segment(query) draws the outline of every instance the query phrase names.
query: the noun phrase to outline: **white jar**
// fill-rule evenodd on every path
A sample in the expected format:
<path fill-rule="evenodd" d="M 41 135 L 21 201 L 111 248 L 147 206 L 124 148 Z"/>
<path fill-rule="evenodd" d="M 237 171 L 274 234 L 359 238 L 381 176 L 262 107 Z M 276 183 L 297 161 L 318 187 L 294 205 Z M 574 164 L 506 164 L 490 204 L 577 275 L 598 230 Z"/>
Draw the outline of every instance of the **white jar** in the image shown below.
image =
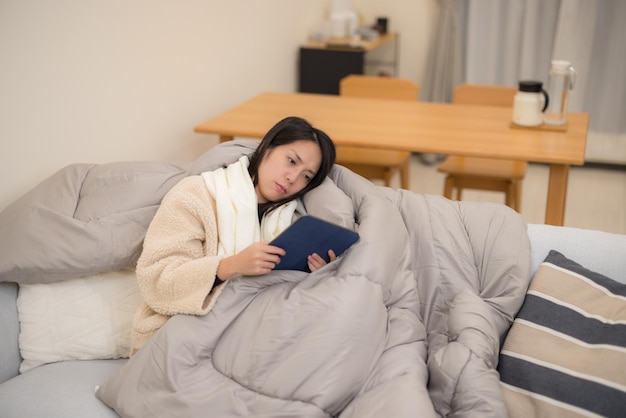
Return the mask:
<path fill-rule="evenodd" d="M 542 83 L 538 81 L 519 81 L 519 90 L 514 97 L 513 110 L 513 122 L 518 125 L 523 126 L 533 127 L 542 125 L 543 121 L 543 112 L 548 104 L 549 100 L 546 92 L 542 88 Z"/>

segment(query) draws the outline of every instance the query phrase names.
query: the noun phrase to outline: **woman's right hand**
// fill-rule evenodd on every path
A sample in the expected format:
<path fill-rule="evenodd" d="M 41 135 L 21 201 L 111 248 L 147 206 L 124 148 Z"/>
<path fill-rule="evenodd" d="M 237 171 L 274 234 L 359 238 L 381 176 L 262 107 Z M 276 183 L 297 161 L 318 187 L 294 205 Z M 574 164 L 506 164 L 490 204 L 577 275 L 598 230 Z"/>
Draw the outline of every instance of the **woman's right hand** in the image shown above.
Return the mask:
<path fill-rule="evenodd" d="M 225 281 L 237 275 L 251 275 L 253 276 L 266 274 L 273 270 L 280 261 L 280 257 L 285 256 L 285 251 L 278 247 L 270 245 L 268 242 L 257 242 L 250 245 L 240 252 L 232 256 L 226 257 L 220 261 L 217 271 L 217 277 L 221 280 Z"/>

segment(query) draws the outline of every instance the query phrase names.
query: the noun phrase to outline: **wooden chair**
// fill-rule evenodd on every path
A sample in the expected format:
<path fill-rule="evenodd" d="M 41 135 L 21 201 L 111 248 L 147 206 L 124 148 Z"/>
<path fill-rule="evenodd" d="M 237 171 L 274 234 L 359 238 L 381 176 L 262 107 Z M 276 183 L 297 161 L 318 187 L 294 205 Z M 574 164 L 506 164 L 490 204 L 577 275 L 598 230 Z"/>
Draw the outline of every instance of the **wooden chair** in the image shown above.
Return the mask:
<path fill-rule="evenodd" d="M 461 200 L 462 189 L 474 189 L 505 192 L 505 204 L 519 212 L 521 207 L 521 185 L 527 169 L 527 162 L 521 161 L 455 156 L 450 155 L 437 167 L 439 171 L 447 174 L 444 189 L 444 196 L 451 200 L 456 189 L 456 200 Z M 512 107 L 514 96 L 518 90 L 514 87 L 464 84 L 455 88 L 453 95 L 453 103 L 458 104 L 470 105 L 503 106 Z"/>
<path fill-rule="evenodd" d="M 344 166 L 368 179 L 383 179 L 385 186 L 390 186 L 392 177 L 397 171 L 400 175 L 400 188 L 409 190 L 409 182 L 410 152 L 347 146 L 337 146 L 337 164 Z M 350 75 L 340 80 L 340 95 L 344 96 L 417 101 L 419 89 L 416 83 L 407 79 L 359 75 Z"/>

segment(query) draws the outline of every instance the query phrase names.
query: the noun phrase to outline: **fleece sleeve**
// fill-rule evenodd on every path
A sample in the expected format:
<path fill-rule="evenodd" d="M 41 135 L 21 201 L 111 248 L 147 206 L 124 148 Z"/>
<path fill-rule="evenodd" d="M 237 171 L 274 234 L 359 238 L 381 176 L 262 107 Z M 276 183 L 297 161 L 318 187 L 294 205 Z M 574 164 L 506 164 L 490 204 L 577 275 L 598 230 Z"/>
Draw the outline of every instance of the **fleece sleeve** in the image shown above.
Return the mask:
<path fill-rule="evenodd" d="M 210 307 L 210 293 L 213 287 L 220 258 L 217 255 L 217 230 L 214 201 L 208 192 L 201 176 L 191 176 L 184 179 L 167 194 L 149 227 L 145 238 L 143 251 L 137 265 L 137 275 L 145 302 L 151 310 L 162 315 L 189 314 L 198 315 L 207 313 Z"/>

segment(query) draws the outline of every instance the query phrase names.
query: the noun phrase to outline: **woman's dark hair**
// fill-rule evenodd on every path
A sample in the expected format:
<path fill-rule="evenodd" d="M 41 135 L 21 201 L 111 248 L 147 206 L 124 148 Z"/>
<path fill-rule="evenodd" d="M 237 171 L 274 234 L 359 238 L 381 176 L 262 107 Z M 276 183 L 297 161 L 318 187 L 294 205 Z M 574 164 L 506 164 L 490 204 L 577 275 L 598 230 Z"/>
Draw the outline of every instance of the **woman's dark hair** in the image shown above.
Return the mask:
<path fill-rule="evenodd" d="M 322 157 L 320 167 L 316 174 L 302 190 L 290 197 L 273 203 L 265 211 L 270 211 L 279 206 L 289 201 L 300 197 L 309 191 L 320 185 L 327 176 L 335 162 L 336 154 L 335 147 L 332 141 L 326 133 L 314 127 L 307 121 L 301 117 L 290 116 L 280 121 L 269 130 L 264 137 L 257 148 L 250 156 L 250 164 L 248 170 L 251 177 L 256 186 L 258 179 L 258 169 L 263 159 L 270 150 L 279 146 L 292 143 L 299 140 L 307 140 L 315 142 L 320 148 Z"/>

